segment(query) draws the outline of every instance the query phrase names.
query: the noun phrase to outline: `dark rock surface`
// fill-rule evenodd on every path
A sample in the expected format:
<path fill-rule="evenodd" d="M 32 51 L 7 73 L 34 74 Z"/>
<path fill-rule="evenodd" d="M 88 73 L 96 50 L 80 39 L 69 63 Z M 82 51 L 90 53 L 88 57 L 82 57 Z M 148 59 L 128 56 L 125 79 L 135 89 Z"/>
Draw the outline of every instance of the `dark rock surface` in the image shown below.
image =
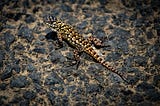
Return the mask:
<path fill-rule="evenodd" d="M 29 83 L 29 81 L 28 81 L 26 76 L 18 76 L 20 77 L 12 78 L 10 83 L 10 87 L 14 87 L 21 88 L 26 87 Z"/>
<path fill-rule="evenodd" d="M 20 26 L 18 32 L 18 36 L 22 37 L 23 38 L 30 42 L 32 41 L 34 37 L 31 29 L 30 30 L 27 26 L 21 25 Z"/>
<path fill-rule="evenodd" d="M 24 91 L 23 97 L 26 99 L 31 100 L 35 98 L 36 97 L 36 93 L 35 93 L 32 91 L 26 91 L 25 93 Z"/>
<path fill-rule="evenodd" d="M 4 80 L 11 77 L 12 75 L 12 70 L 11 66 L 10 66 L 6 67 L 6 68 L 3 73 L 2 73 L 0 77 L 1 77 L 1 80 Z"/>
<path fill-rule="evenodd" d="M 158 0 L 107 0 L 27 0 L 1 0 L 0 5 L 0 85 L 0 106 L 10 106 L 14 105 L 27 106 L 52 106 L 50 105 L 59 106 L 139 106 L 159 106 L 160 102 L 160 31 L 160 1 Z M 75 65 L 76 62 L 74 58 L 73 47 L 64 42 L 60 42 L 57 37 L 58 33 L 54 32 L 43 23 L 43 18 L 49 14 L 53 15 L 75 28 L 77 32 L 83 35 L 87 39 L 88 36 L 93 36 L 99 38 L 105 45 L 105 47 L 95 47 L 98 53 L 103 56 L 104 60 L 108 62 L 119 71 L 126 75 L 126 83 L 117 75 L 96 62 L 92 57 L 85 53 L 81 53 L 79 65 Z"/>

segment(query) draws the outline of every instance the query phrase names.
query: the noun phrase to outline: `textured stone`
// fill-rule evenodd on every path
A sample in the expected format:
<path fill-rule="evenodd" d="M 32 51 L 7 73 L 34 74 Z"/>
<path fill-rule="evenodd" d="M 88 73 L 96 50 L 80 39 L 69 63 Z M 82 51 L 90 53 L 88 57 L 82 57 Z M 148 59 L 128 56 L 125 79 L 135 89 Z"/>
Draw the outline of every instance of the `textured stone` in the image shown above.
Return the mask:
<path fill-rule="evenodd" d="M 28 8 L 30 8 L 30 2 L 28 0 L 24 0 L 22 3 L 23 7 Z"/>
<path fill-rule="evenodd" d="M 62 54 L 60 52 L 56 51 L 53 52 L 52 51 L 49 57 L 49 59 L 50 59 L 52 63 L 58 63 L 56 62 L 63 63 L 64 61 L 64 56 L 62 56 Z"/>
<path fill-rule="evenodd" d="M 143 96 L 139 94 L 137 94 L 133 95 L 133 97 L 131 99 L 132 102 L 134 102 L 138 103 L 143 101 L 144 100 Z"/>
<path fill-rule="evenodd" d="M 7 84 L 5 83 L 1 83 L 0 86 L 0 90 L 5 90 L 7 86 Z"/>
<path fill-rule="evenodd" d="M 137 90 L 140 91 L 144 91 L 145 92 L 150 90 L 154 90 L 156 88 L 154 86 L 145 82 L 143 82 L 137 85 Z"/>
<path fill-rule="evenodd" d="M 11 77 L 12 75 L 12 67 L 10 65 L 6 67 L 4 71 L 0 76 L 1 80 L 4 80 Z"/>
<path fill-rule="evenodd" d="M 72 4 L 76 3 L 76 0 L 69 0 L 69 2 L 74 3 Z"/>
<path fill-rule="evenodd" d="M 47 76 L 45 80 L 45 84 L 49 85 L 62 84 L 64 83 L 62 79 L 54 72 L 53 72 L 48 76 Z"/>
<path fill-rule="evenodd" d="M 118 26 L 119 24 L 120 26 L 120 19 L 119 19 L 114 15 L 111 17 L 113 21 L 112 22 L 113 24 Z"/>
<path fill-rule="evenodd" d="M 29 64 L 27 66 L 26 65 L 27 71 L 32 72 L 36 70 L 35 66 L 33 64 Z"/>
<path fill-rule="evenodd" d="M 19 105 L 22 106 L 29 106 L 30 103 L 29 100 L 23 100 L 21 101 L 20 101 Z"/>
<path fill-rule="evenodd" d="M 33 13 L 37 13 L 41 8 L 42 7 L 37 6 L 33 8 Z M 32 0 L 32 1 L 33 1 L 34 0 Z"/>
<path fill-rule="evenodd" d="M 135 56 L 134 58 L 134 62 L 138 64 L 140 66 L 145 66 L 147 64 L 147 60 L 146 57 L 139 56 Z"/>
<path fill-rule="evenodd" d="M 14 95 L 13 99 L 11 101 L 11 103 L 17 104 L 15 103 L 22 103 L 20 102 L 24 100 L 24 98 L 20 96 Z"/>
<path fill-rule="evenodd" d="M 137 13 L 133 13 L 129 18 L 132 22 L 133 21 L 137 19 Z"/>
<path fill-rule="evenodd" d="M 112 97 L 117 97 L 119 93 L 119 92 L 118 88 L 117 88 L 111 87 L 113 88 L 109 88 L 105 90 L 104 95 L 107 99 L 112 99 L 110 100 L 115 99 Z"/>
<path fill-rule="evenodd" d="M 56 96 L 53 92 L 48 92 L 47 94 L 48 98 L 50 101 L 53 106 L 55 104 L 55 100 Z"/>
<path fill-rule="evenodd" d="M 0 68 L 3 67 L 3 61 L 5 57 L 5 53 L 6 55 L 5 51 L 1 50 L 0 51 Z"/>
<path fill-rule="evenodd" d="M 100 106 L 107 106 L 109 104 L 108 101 L 102 101 L 100 104 Z"/>
<path fill-rule="evenodd" d="M 14 49 L 15 49 L 19 51 L 20 50 L 25 50 L 25 47 L 21 44 L 20 43 L 16 45 L 15 44 Z"/>
<path fill-rule="evenodd" d="M 37 93 L 42 94 L 46 93 L 45 92 L 45 91 L 41 85 L 41 82 L 40 84 L 38 83 L 34 83 L 34 87 Z"/>
<path fill-rule="evenodd" d="M 77 3 L 80 4 L 84 4 L 86 0 L 77 0 Z"/>
<path fill-rule="evenodd" d="M 60 106 L 68 106 L 69 105 L 68 102 L 68 97 L 64 96 L 57 96 L 55 99 L 55 105 Z"/>
<path fill-rule="evenodd" d="M 122 58 L 121 55 L 123 54 L 120 53 L 115 52 L 108 54 L 108 56 L 106 57 L 106 61 L 116 61 Z"/>
<path fill-rule="evenodd" d="M 106 0 L 99 0 L 99 1 L 101 5 L 105 5 L 109 2 Z"/>
<path fill-rule="evenodd" d="M 153 11 L 151 7 L 147 7 L 143 6 L 144 7 L 139 8 L 141 15 L 145 17 L 153 15 Z"/>
<path fill-rule="evenodd" d="M 40 80 L 41 78 L 40 73 L 32 72 L 33 73 L 29 74 L 29 76 L 32 80 L 35 84 L 36 83 L 40 84 L 41 81 Z"/>
<path fill-rule="evenodd" d="M 152 106 L 154 105 L 150 102 L 148 101 L 144 101 L 140 103 L 139 102 L 138 106 Z"/>
<path fill-rule="evenodd" d="M 90 85 L 88 85 L 86 91 L 88 93 L 96 93 L 94 92 L 100 93 L 102 89 L 102 87 L 94 84 Z"/>
<path fill-rule="evenodd" d="M 19 77 L 13 78 L 11 79 L 10 86 L 11 87 L 21 88 L 26 87 L 29 83 L 29 81 L 28 81 L 26 76 L 17 76 Z"/>
<path fill-rule="evenodd" d="M 133 64 L 133 58 L 135 57 L 130 56 L 129 57 L 125 59 L 124 63 L 126 67 L 131 67 Z"/>
<path fill-rule="evenodd" d="M 86 74 L 81 74 L 80 76 L 79 74 L 79 78 L 82 82 L 83 81 L 87 83 L 89 82 L 89 80 L 88 76 L 84 75 Z"/>
<path fill-rule="evenodd" d="M 139 19 L 138 19 L 134 21 L 133 24 L 134 27 L 142 27 L 144 22 L 143 21 L 145 20 Z"/>
<path fill-rule="evenodd" d="M 154 59 L 154 64 L 159 65 L 160 65 L 160 54 L 156 54 L 156 55 Z"/>
<path fill-rule="evenodd" d="M 95 29 L 100 28 L 105 26 L 107 22 L 105 21 L 107 20 L 111 17 L 107 16 L 100 17 L 95 15 L 92 19 L 91 22 L 91 24 L 93 24 Z M 98 27 L 97 28 L 97 26 L 98 26 Z"/>
<path fill-rule="evenodd" d="M 153 84 L 156 86 L 160 88 L 160 75 L 155 75 L 153 79 Z"/>
<path fill-rule="evenodd" d="M 3 35 L 6 47 L 7 50 L 9 50 L 10 45 L 15 41 L 15 37 L 9 32 L 5 32 L 7 33 L 4 33 L 4 37 Z"/>
<path fill-rule="evenodd" d="M 31 29 L 30 29 L 26 26 L 22 24 L 23 25 L 20 25 L 18 32 L 18 36 L 19 36 L 25 39 L 30 42 L 32 41 L 34 37 Z"/>
<path fill-rule="evenodd" d="M 158 29 L 157 30 L 157 36 L 160 36 L 160 28 Z"/>
<path fill-rule="evenodd" d="M 79 30 L 86 28 L 88 24 L 88 22 L 86 21 L 85 21 L 81 22 L 81 23 L 77 25 L 77 29 L 81 29 Z"/>
<path fill-rule="evenodd" d="M 72 12 L 73 11 L 71 7 L 65 4 L 61 5 L 62 10 L 66 12 Z"/>
<path fill-rule="evenodd" d="M 83 101 L 79 102 L 77 102 L 75 106 L 88 106 L 89 104 L 87 102 Z"/>
<path fill-rule="evenodd" d="M 158 0 L 152 0 L 151 3 L 152 8 L 156 11 L 159 9 L 160 9 L 160 1 Z"/>
<path fill-rule="evenodd" d="M 58 86 L 54 87 L 56 86 L 51 86 L 50 89 L 51 90 L 55 91 L 59 93 L 64 93 L 64 87 L 60 85 Z"/>
<path fill-rule="evenodd" d="M 31 23 L 35 21 L 35 17 L 34 19 L 33 15 L 29 14 L 27 14 L 25 20 L 26 23 Z"/>
<path fill-rule="evenodd" d="M 140 78 L 138 77 L 140 76 L 128 76 L 127 79 L 129 84 L 134 85 L 138 82 Z M 132 73 L 137 74 L 137 70 L 133 70 L 131 69 L 126 71 L 130 72 L 134 72 Z"/>
<path fill-rule="evenodd" d="M 67 87 L 66 92 L 68 96 L 71 95 L 76 88 L 75 84 L 74 86 L 71 86 Z"/>
<path fill-rule="evenodd" d="M 95 95 L 92 95 L 92 98 L 90 103 L 96 105 L 96 106 L 100 104 L 97 102 L 99 102 Z"/>
<path fill-rule="evenodd" d="M 45 48 L 44 48 L 36 47 L 38 48 L 34 48 L 33 51 L 37 53 L 45 54 L 46 52 Z"/>
<path fill-rule="evenodd" d="M 130 90 L 122 90 L 121 92 L 126 96 L 131 95 L 134 93 Z"/>
<path fill-rule="evenodd" d="M 31 100 L 35 98 L 36 97 L 36 93 L 32 91 L 27 91 L 23 93 L 23 97 L 26 99 Z"/>
<path fill-rule="evenodd" d="M 159 92 L 155 90 L 148 90 L 146 93 L 146 98 L 148 101 L 155 102 L 160 100 L 160 92 Z"/>
<path fill-rule="evenodd" d="M 148 39 L 152 39 L 154 36 L 154 35 L 150 30 L 148 33 L 147 31 L 147 35 L 146 33 Z"/>
<path fill-rule="evenodd" d="M 115 28 L 112 34 L 110 34 L 108 39 L 111 40 L 114 38 L 115 40 L 116 36 L 119 40 L 120 39 L 124 41 L 128 39 L 131 35 L 130 32 L 123 29 L 117 28 Z"/>
<path fill-rule="evenodd" d="M 106 35 L 104 31 L 100 29 L 96 30 L 94 34 L 97 38 L 102 38 L 106 36 L 104 35 Z"/>
<path fill-rule="evenodd" d="M 72 93 L 72 96 L 77 98 L 75 99 L 78 99 L 80 95 L 84 94 L 84 92 L 85 92 L 83 88 L 79 87 L 77 87 L 75 91 L 73 92 L 75 93 Z"/>
<path fill-rule="evenodd" d="M 65 106 L 68 106 L 69 104 L 69 98 L 67 96 L 63 96 L 62 100 L 62 104 Z"/>
<path fill-rule="evenodd" d="M 18 21 L 22 16 L 25 12 L 25 11 L 22 13 L 7 13 L 4 15 L 8 18 L 13 19 L 16 21 Z"/>
<path fill-rule="evenodd" d="M 22 70 L 21 69 L 19 63 L 14 64 L 12 66 L 12 70 L 13 70 L 18 73 Z M 18 59 L 18 61 L 19 61 L 19 60 Z"/>

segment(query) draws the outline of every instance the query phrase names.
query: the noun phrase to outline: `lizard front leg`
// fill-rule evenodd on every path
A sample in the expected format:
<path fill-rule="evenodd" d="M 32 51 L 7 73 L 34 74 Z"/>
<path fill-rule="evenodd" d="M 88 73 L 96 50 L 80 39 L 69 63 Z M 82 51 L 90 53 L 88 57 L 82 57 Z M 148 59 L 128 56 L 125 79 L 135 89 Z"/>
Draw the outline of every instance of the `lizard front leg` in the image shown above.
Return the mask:
<path fill-rule="evenodd" d="M 58 42 L 62 47 L 63 45 L 62 34 L 61 33 L 57 33 Z"/>

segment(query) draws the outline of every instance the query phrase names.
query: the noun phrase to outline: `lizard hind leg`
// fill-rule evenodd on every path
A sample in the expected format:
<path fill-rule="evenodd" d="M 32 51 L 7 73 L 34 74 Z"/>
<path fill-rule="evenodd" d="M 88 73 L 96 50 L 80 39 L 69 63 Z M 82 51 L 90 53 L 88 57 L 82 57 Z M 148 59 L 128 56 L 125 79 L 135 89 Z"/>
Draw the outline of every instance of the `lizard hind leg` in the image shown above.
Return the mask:
<path fill-rule="evenodd" d="M 103 45 L 102 44 L 101 40 L 95 37 L 91 36 L 89 38 L 88 36 L 88 41 L 94 43 L 94 45 L 99 46 Z"/>
<path fill-rule="evenodd" d="M 101 40 L 95 37 L 91 36 L 90 37 L 89 36 L 87 40 L 92 43 L 97 47 L 106 47 L 102 42 Z"/>
<path fill-rule="evenodd" d="M 80 52 L 79 52 L 76 50 L 74 50 L 74 55 L 76 62 L 76 68 L 77 70 L 80 64 Z"/>

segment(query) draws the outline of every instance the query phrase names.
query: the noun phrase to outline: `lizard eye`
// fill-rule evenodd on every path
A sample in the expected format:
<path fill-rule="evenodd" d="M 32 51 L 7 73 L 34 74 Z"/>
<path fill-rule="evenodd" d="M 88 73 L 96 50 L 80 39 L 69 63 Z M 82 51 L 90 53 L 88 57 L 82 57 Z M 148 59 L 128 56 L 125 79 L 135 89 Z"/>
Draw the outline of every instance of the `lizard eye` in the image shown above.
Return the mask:
<path fill-rule="evenodd" d="M 49 15 L 51 16 L 48 16 L 44 17 L 44 22 L 46 23 L 53 24 L 56 20 L 57 22 L 57 18 L 53 16 Z"/>

